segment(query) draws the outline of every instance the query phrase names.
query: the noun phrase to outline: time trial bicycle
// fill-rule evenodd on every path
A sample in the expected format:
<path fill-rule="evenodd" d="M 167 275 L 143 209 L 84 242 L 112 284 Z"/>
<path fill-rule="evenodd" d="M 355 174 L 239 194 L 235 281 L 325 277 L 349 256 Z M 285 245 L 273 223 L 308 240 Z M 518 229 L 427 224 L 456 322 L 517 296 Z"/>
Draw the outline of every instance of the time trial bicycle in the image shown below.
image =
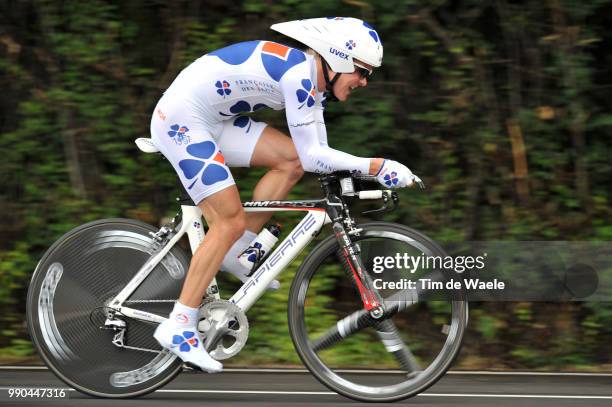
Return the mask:
<path fill-rule="evenodd" d="M 227 300 L 221 298 L 216 278 L 208 287 L 200 309 L 199 331 L 206 348 L 216 360 L 230 359 L 241 351 L 248 339 L 249 323 L 245 314 L 266 291 L 268 284 L 279 275 L 322 230 L 324 225 L 331 224 L 332 234 L 318 243 L 302 262 L 293 279 L 288 298 L 288 327 L 296 352 L 310 372 L 323 384 L 338 393 L 360 401 L 395 401 L 416 395 L 435 383 L 447 370 L 459 352 L 468 321 L 468 304 L 462 291 L 451 291 L 445 300 L 428 301 L 428 291 L 422 287 L 396 290 L 379 289 L 371 269 L 375 258 L 391 253 L 444 256 L 444 250 L 424 234 L 400 224 L 385 222 L 358 224 L 350 214 L 349 207 L 361 200 L 383 200 L 382 213 L 398 205 L 398 195 L 394 191 L 368 188 L 372 180 L 347 173 L 332 173 L 319 178 L 324 196 L 320 199 L 243 202 L 244 211 L 301 211 L 305 216 L 255 269 L 250 278 Z M 171 222 L 159 228 L 132 219 L 103 219 L 82 225 L 66 233 L 47 250 L 34 271 L 27 297 L 27 318 L 30 335 L 41 358 L 60 379 L 77 390 L 97 397 L 124 398 L 144 395 L 168 383 L 182 370 L 183 362 L 159 345 L 153 337 L 154 330 L 169 314 L 178 298 L 190 261 L 188 253 L 177 243 L 186 234 L 193 254 L 205 236 L 201 211 L 183 193 L 180 211 Z M 150 139 L 140 138 L 136 144 L 145 152 L 157 152 Z M 428 279 L 441 281 L 449 278 L 443 271 L 428 271 Z"/>

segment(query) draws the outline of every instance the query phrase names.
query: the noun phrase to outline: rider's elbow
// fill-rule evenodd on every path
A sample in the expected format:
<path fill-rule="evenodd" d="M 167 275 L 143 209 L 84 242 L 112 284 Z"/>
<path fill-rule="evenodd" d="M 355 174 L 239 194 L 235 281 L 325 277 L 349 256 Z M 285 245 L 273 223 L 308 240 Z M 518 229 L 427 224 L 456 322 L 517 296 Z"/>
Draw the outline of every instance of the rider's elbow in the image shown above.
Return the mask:
<path fill-rule="evenodd" d="M 322 156 L 321 152 L 322 148 L 311 148 L 302 156 L 300 156 L 301 165 L 304 172 L 315 173 L 327 173 L 333 171 L 327 168 L 326 161 Z"/>

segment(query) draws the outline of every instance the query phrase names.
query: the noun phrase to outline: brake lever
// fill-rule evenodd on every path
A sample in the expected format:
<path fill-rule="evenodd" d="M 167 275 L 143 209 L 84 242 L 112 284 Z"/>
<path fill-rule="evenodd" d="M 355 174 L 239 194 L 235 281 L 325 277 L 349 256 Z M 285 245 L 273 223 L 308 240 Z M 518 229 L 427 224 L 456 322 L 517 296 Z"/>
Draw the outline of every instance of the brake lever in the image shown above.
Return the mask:
<path fill-rule="evenodd" d="M 421 178 L 413 174 L 412 175 L 412 179 L 413 183 L 414 183 L 418 185 L 420 189 L 424 189 L 426 188 L 425 183 L 420 179 Z"/>
<path fill-rule="evenodd" d="M 383 191 L 382 195 L 383 205 L 381 208 L 365 211 L 361 214 L 382 213 L 393 210 L 397 207 L 399 201 L 399 197 L 395 191 L 391 191 L 391 197 L 393 204 L 393 208 L 389 209 L 389 191 Z"/>
<path fill-rule="evenodd" d="M 392 210 L 396 209 L 399 203 L 399 196 L 397 192 L 395 191 L 391 191 L 391 196 L 393 203 L 393 208 L 390 210 Z"/>

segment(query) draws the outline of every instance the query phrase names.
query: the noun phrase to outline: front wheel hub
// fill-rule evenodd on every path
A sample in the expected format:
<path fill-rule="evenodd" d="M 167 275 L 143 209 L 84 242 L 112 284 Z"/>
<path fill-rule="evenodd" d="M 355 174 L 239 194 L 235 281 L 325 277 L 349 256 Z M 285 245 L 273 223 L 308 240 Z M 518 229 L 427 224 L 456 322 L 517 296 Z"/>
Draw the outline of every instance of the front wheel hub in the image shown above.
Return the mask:
<path fill-rule="evenodd" d="M 375 319 L 379 319 L 383 317 L 384 313 L 384 308 L 381 306 L 371 309 L 370 312 L 370 316 Z"/>

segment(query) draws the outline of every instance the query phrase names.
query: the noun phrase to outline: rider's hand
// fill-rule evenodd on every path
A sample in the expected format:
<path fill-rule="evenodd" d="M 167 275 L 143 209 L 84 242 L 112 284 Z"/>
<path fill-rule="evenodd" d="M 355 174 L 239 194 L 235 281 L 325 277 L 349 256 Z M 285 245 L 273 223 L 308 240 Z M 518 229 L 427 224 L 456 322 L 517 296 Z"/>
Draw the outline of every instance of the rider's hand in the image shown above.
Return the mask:
<path fill-rule="evenodd" d="M 385 159 L 376 175 L 378 182 L 387 187 L 392 188 L 400 188 L 410 186 L 416 182 L 420 183 L 421 181 L 418 177 L 411 172 L 407 167 L 400 163 L 392 160 Z"/>

